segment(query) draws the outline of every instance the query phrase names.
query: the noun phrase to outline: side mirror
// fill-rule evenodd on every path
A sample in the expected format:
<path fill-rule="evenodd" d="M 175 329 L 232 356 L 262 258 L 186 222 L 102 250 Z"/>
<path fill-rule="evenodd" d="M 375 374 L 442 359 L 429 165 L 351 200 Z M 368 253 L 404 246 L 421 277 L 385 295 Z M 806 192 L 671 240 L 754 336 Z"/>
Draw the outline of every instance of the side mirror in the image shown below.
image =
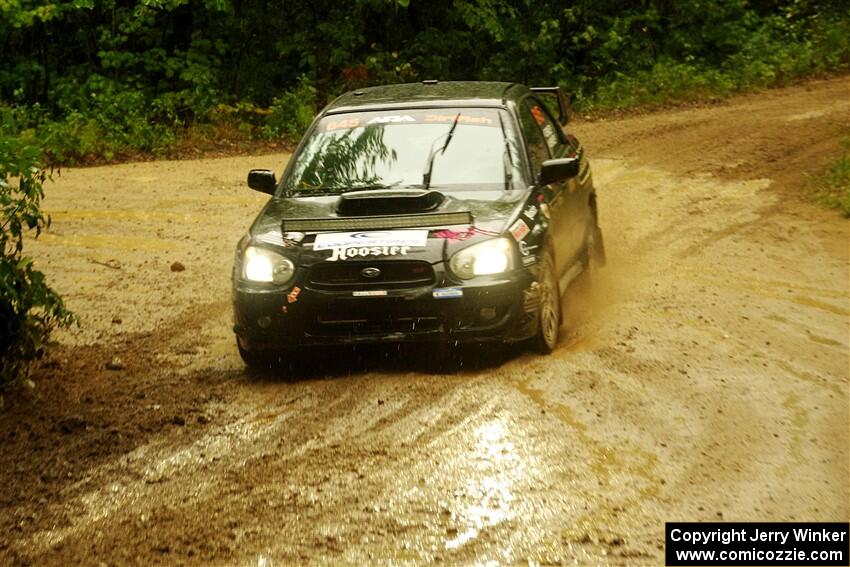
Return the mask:
<path fill-rule="evenodd" d="M 265 193 L 270 194 L 274 193 L 277 182 L 275 174 L 273 171 L 266 169 L 254 169 L 249 172 L 247 180 L 248 186 L 252 189 Z"/>
<path fill-rule="evenodd" d="M 560 158 L 547 160 L 543 162 L 538 177 L 538 185 L 542 186 L 576 177 L 579 173 L 579 158 Z"/>

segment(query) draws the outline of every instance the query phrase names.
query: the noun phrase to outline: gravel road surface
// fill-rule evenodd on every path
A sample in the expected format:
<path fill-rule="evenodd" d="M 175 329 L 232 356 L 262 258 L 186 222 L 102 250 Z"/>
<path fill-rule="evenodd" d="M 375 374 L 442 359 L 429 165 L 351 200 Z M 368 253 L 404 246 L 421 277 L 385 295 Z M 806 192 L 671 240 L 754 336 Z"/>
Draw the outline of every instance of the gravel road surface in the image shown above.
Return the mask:
<path fill-rule="evenodd" d="M 63 170 L 47 188 L 46 205 L 54 226 L 28 250 L 80 319 L 81 327 L 55 335 L 58 343 L 34 371 L 35 392 L 7 396 L 0 417 L 0 565 L 199 564 L 227 565 L 483 563 L 661 565 L 665 521 L 848 521 L 848 477 L 848 320 L 848 221 L 810 202 L 811 175 L 821 172 L 850 128 L 850 88 L 845 77 L 744 96 L 710 105 L 600 121 L 577 121 L 573 129 L 589 150 L 598 189 L 600 217 L 610 264 L 593 282 L 583 280 L 567 293 L 562 342 L 551 356 L 491 349 L 469 352 L 457 373 L 427 371 L 428 351 L 390 348 L 308 351 L 294 371 L 300 379 L 248 375 L 236 351 L 231 326 L 229 277 L 234 246 L 265 200 L 243 181 L 251 167 L 281 168 L 288 155 L 155 162 Z"/>

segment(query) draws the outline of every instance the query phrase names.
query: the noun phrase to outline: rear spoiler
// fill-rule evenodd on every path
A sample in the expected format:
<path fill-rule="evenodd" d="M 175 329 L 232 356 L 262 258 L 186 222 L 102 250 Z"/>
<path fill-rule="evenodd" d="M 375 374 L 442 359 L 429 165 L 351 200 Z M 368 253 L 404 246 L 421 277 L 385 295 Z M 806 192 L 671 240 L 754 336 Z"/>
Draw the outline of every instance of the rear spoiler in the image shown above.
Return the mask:
<path fill-rule="evenodd" d="M 557 86 L 553 87 L 532 87 L 530 91 L 537 93 L 551 95 L 556 98 L 558 105 L 558 120 L 561 125 L 566 125 L 569 121 L 571 112 L 568 95 L 560 87 Z"/>

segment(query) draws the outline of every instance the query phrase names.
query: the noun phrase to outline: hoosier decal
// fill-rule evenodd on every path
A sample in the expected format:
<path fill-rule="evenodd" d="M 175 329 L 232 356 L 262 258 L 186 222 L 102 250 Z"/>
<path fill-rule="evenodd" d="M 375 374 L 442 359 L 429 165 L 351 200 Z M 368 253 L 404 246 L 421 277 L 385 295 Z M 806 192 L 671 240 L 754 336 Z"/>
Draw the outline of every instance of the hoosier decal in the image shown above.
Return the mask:
<path fill-rule="evenodd" d="M 332 248 L 332 254 L 326 261 L 335 261 L 373 256 L 387 256 L 406 255 L 411 247 L 409 246 L 373 246 L 371 247 L 336 247 Z"/>

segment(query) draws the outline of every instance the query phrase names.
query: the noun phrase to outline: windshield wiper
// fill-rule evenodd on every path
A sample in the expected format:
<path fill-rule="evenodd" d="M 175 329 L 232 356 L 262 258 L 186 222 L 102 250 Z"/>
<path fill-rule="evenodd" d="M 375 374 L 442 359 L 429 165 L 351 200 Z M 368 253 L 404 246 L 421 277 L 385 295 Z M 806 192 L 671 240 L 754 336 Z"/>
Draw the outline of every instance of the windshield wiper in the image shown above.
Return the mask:
<path fill-rule="evenodd" d="M 513 161 L 505 126 L 501 112 L 498 112 L 499 121 L 503 136 L 505 146 L 505 150 L 503 154 L 503 161 L 505 184 L 505 190 L 509 191 L 512 179 Z"/>
<path fill-rule="evenodd" d="M 454 119 L 452 125 L 447 133 L 445 142 L 440 150 L 435 149 L 434 145 L 443 137 L 442 135 L 433 142 L 431 147 L 423 176 L 423 185 L 425 190 L 429 189 L 435 156 L 438 152 L 444 154 L 448 146 L 451 141 L 458 123 L 461 113 L 459 112 Z"/>

